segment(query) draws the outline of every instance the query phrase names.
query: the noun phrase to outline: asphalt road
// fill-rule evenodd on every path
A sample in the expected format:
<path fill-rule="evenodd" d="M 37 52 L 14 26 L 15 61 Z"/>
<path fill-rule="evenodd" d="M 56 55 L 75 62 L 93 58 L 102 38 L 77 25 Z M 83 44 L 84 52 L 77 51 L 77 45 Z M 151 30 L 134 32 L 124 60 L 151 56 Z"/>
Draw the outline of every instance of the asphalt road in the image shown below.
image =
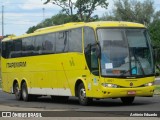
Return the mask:
<path fill-rule="evenodd" d="M 132 111 L 136 113 L 138 111 L 142 111 L 142 112 L 146 111 L 150 112 L 154 111 L 158 111 L 158 116 L 160 113 L 160 96 L 154 95 L 156 96 L 150 97 L 136 97 L 134 103 L 131 105 L 123 105 L 120 99 L 110 99 L 98 100 L 94 100 L 93 104 L 90 106 L 83 106 L 79 105 L 78 99 L 74 97 L 70 97 L 68 101 L 66 102 L 56 102 L 52 101 L 50 96 L 40 97 L 36 100 L 28 102 L 21 101 L 17 101 L 15 98 L 14 94 L 12 94 L 4 93 L 1 89 L 0 91 L 0 111 L 25 111 L 63 111 L 61 112 L 67 111 L 71 111 L 74 113 L 70 113 L 71 115 L 69 116 L 72 116 L 72 114 L 76 114 L 76 113 L 73 112 L 79 112 L 79 111 L 83 112 L 84 111 L 89 111 L 88 113 L 86 112 L 85 115 L 83 116 L 87 116 L 86 114 L 91 114 L 90 116 L 111 116 L 111 117 L 115 116 L 115 114 L 119 116 L 123 116 L 123 112 L 124 113 L 127 111 Z M 103 112 L 108 112 L 113 111 L 122 111 L 122 114 L 120 113 L 107 113 L 103 114 Z M 156 85 L 160 85 L 160 78 L 157 78 L 156 82 L 155 83 Z M 58 114 L 60 115 L 56 115 L 59 117 L 62 115 L 63 117 L 63 113 Z M 145 117 L 144 120 L 146 119 Z M 98 111 L 98 115 L 97 113 Z"/>
<path fill-rule="evenodd" d="M 148 97 L 136 97 L 134 103 L 131 105 L 123 105 L 120 100 L 121 99 L 110 99 L 98 100 L 94 100 L 93 104 L 90 106 L 83 106 L 79 105 L 78 100 L 78 99 L 74 97 L 70 97 L 68 101 L 68 102 L 64 103 L 66 102 L 61 103 L 55 102 L 51 100 L 50 96 L 41 97 L 34 101 L 29 102 L 19 101 L 16 100 L 14 94 L 7 94 L 0 90 L 0 105 L 13 107 L 30 108 L 37 108 L 42 110 L 46 110 L 63 111 L 160 111 L 160 96 Z"/>

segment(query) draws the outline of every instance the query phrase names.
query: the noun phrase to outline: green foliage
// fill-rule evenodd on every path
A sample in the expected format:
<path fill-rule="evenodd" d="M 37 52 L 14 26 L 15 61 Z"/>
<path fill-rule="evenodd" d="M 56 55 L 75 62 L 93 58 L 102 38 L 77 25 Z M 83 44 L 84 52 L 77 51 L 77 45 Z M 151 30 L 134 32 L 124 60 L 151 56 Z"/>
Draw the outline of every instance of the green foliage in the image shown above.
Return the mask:
<path fill-rule="evenodd" d="M 77 9 L 77 14 L 79 17 L 81 21 L 91 21 L 92 17 L 91 19 L 91 16 L 96 9 L 96 7 L 101 6 L 103 8 L 107 9 L 108 5 L 107 0 L 77 0 L 75 4 L 75 8 Z"/>
<path fill-rule="evenodd" d="M 68 15 L 73 15 L 74 3 L 73 4 L 72 0 L 48 0 L 43 4 L 51 3 L 58 6 L 62 8 L 61 12 L 62 12 Z"/>
<path fill-rule="evenodd" d="M 72 1 L 74 0 L 48 0 L 43 4 L 46 4 L 50 2 L 62 8 L 59 14 L 56 15 L 51 18 L 47 19 L 44 21 L 35 26 L 30 27 L 26 33 L 31 33 L 35 31 L 37 29 L 50 26 L 64 24 L 70 22 L 90 21 L 95 21 L 99 20 L 99 19 L 98 15 L 91 16 L 96 9 L 96 7 L 100 6 L 107 9 L 108 4 L 107 1 L 108 0 L 78 0 L 75 2 Z"/>
<path fill-rule="evenodd" d="M 151 34 L 151 38 L 153 41 L 154 39 L 153 44 L 156 48 L 160 48 L 160 19 L 155 21 L 154 21 L 150 24 L 149 29 Z"/>
<path fill-rule="evenodd" d="M 32 33 L 37 29 L 39 29 L 35 26 L 33 26 L 29 28 L 26 33 Z"/>
<path fill-rule="evenodd" d="M 156 95 L 160 95 L 160 85 L 156 85 L 155 88 L 154 94 Z"/>
<path fill-rule="evenodd" d="M 145 0 L 142 2 L 135 0 L 115 0 L 114 4 L 115 8 L 115 9 L 112 10 L 112 14 L 110 16 L 107 12 L 103 17 L 103 19 L 108 20 L 108 19 L 110 20 L 127 21 L 142 23 L 149 24 L 151 22 L 153 15 L 154 11 L 154 7 L 153 4 L 154 4 L 153 0 Z"/>
<path fill-rule="evenodd" d="M 95 11 L 98 6 L 102 6 L 100 7 L 107 9 L 108 5 L 107 0 L 76 0 L 74 3 L 73 0 L 48 0 L 43 4 L 46 4 L 50 2 L 62 8 L 61 12 L 70 16 L 71 14 L 71 16 L 76 15 L 79 19 L 81 21 L 90 21 L 94 20 L 94 17 L 92 17 L 93 12 Z"/>
<path fill-rule="evenodd" d="M 51 26 L 56 25 L 64 24 L 70 22 L 78 22 L 79 21 L 77 17 L 77 16 L 74 15 L 70 16 L 69 16 L 65 14 L 58 14 L 52 17 L 47 19 L 36 26 L 30 27 L 26 33 L 32 33 L 36 30 L 40 28 L 47 27 Z"/>
<path fill-rule="evenodd" d="M 158 86 L 155 86 L 155 89 L 160 91 L 160 85 L 156 85 Z"/>
<path fill-rule="evenodd" d="M 155 55 L 157 59 L 156 58 L 156 63 L 158 63 L 160 64 L 160 29 L 160 11 L 155 12 L 154 4 L 153 0 L 145 0 L 142 2 L 135 0 L 115 0 L 114 2 L 115 8 L 111 11 L 113 12 L 106 12 L 101 19 L 104 20 L 109 20 L 126 21 L 135 22 L 145 24 L 148 28 L 150 32 L 152 43 L 156 48 L 154 51 L 155 51 Z"/>
<path fill-rule="evenodd" d="M 152 42 L 152 44 L 154 47 L 154 54 L 156 59 L 155 60 L 156 64 L 159 65 L 160 65 L 160 53 L 159 55 L 160 51 L 160 16 L 159 14 L 159 18 L 158 20 L 158 15 L 153 22 L 149 25 L 149 29 Z M 160 70 L 159 68 L 157 74 L 158 72 L 159 74 Z"/>

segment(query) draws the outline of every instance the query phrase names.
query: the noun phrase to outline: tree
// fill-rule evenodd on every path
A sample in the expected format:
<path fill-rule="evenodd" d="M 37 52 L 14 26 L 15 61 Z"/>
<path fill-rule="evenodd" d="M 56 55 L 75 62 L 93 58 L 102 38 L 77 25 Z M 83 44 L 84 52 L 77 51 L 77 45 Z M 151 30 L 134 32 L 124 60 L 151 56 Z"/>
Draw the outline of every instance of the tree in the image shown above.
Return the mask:
<path fill-rule="evenodd" d="M 104 19 L 108 20 L 109 19 L 121 21 L 127 21 L 136 22 L 144 24 L 145 23 L 147 25 L 151 23 L 153 17 L 154 11 L 154 4 L 153 0 L 145 0 L 142 2 L 135 0 L 115 0 L 114 5 L 115 5 L 115 9 L 112 10 L 112 14 L 111 15 L 107 14 L 104 15 L 103 18 Z"/>
<path fill-rule="evenodd" d="M 159 64 L 160 64 L 160 53 L 159 55 L 160 51 L 160 19 L 157 19 L 152 22 L 152 23 L 149 27 L 151 37 L 152 43 L 153 47 L 154 45 L 154 50 L 156 59 L 156 63 Z"/>
<path fill-rule="evenodd" d="M 151 39 L 155 40 L 153 42 L 154 46 L 156 46 L 160 48 L 160 20 L 156 20 L 158 21 L 154 21 L 149 27 L 149 28 L 151 35 Z"/>
<path fill-rule="evenodd" d="M 48 0 L 43 4 L 48 4 L 50 2 L 62 8 L 61 12 L 59 14 L 55 15 L 51 18 L 47 19 L 44 21 L 35 26 L 30 27 L 26 33 L 31 33 L 35 31 L 37 29 L 50 26 L 64 24 L 70 22 L 90 21 L 95 21 L 99 20 L 99 19 L 98 15 L 93 15 L 93 13 L 96 9 L 99 5 L 100 6 L 107 9 L 108 4 L 107 1 L 108 0 L 78 0 L 75 2 L 72 1 L 74 0 Z"/>
<path fill-rule="evenodd" d="M 79 19 L 81 21 L 89 21 L 93 20 L 92 15 L 98 6 L 102 6 L 100 7 L 107 9 L 108 5 L 107 0 L 78 0 L 75 2 L 72 1 L 74 0 L 48 0 L 43 4 L 46 4 L 50 2 L 62 8 L 62 12 L 70 16 L 74 16 L 76 15 Z M 74 12 L 75 10 L 75 14 Z"/>
<path fill-rule="evenodd" d="M 29 28 L 26 33 L 32 33 L 38 28 L 35 26 L 33 26 Z"/>
<path fill-rule="evenodd" d="M 136 22 L 144 24 L 148 27 L 150 34 L 153 46 L 155 46 L 156 50 L 155 49 L 156 53 L 160 52 L 160 11 L 155 12 L 154 4 L 153 0 L 145 0 L 142 2 L 135 0 L 115 0 L 114 2 L 115 8 L 109 13 L 110 12 L 105 13 L 101 19 L 104 20 L 112 20 L 123 21 L 127 21 Z M 158 54 L 157 55 L 157 57 L 159 60 L 158 62 L 160 63 L 160 55 Z"/>
<path fill-rule="evenodd" d="M 65 14 L 60 13 L 56 15 L 55 15 L 50 18 L 47 19 L 35 26 L 30 27 L 26 33 L 32 33 L 36 30 L 44 27 L 49 27 L 50 26 L 64 24 L 70 22 L 78 22 L 79 21 L 77 17 L 77 16 L 74 15 L 70 16 L 69 16 Z"/>
<path fill-rule="evenodd" d="M 149 29 L 152 42 L 152 46 L 154 46 L 154 50 L 155 54 L 154 52 L 156 59 L 156 64 L 160 64 L 160 54 L 159 56 L 160 50 L 160 11 L 157 11 L 153 16 L 153 20 L 151 24 L 149 25 L 148 29 Z"/>

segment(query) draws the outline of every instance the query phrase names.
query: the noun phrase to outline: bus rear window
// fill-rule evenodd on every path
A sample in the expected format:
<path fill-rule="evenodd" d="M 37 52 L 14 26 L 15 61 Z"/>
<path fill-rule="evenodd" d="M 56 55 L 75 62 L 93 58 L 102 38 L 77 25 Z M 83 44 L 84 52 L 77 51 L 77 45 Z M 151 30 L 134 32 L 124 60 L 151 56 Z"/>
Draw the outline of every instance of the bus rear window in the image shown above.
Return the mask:
<path fill-rule="evenodd" d="M 2 42 L 2 57 L 6 58 L 10 58 L 11 57 L 11 53 L 13 50 L 13 41 L 8 41 L 6 42 Z"/>

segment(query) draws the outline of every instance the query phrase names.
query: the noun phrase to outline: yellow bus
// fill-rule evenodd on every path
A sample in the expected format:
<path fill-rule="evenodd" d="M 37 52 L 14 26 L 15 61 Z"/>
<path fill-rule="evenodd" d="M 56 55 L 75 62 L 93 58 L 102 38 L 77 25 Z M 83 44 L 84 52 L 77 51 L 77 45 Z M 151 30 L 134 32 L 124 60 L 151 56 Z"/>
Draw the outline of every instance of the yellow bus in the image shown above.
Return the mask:
<path fill-rule="evenodd" d="M 55 100 L 67 100 L 69 96 L 77 96 L 81 105 L 87 105 L 91 103 L 93 99 L 118 98 L 125 104 L 131 104 L 136 96 L 147 97 L 153 96 L 154 90 L 154 68 L 153 55 L 150 38 L 147 30 L 145 26 L 141 24 L 129 22 L 109 21 L 103 21 L 101 22 L 91 22 L 87 23 L 81 22 L 69 23 L 61 25 L 49 27 L 37 30 L 33 33 L 20 36 L 11 36 L 2 40 L 2 54 L 1 58 L 2 74 L 2 90 L 8 93 L 14 93 L 17 100 L 29 101 L 36 96 L 48 95 Z"/>

